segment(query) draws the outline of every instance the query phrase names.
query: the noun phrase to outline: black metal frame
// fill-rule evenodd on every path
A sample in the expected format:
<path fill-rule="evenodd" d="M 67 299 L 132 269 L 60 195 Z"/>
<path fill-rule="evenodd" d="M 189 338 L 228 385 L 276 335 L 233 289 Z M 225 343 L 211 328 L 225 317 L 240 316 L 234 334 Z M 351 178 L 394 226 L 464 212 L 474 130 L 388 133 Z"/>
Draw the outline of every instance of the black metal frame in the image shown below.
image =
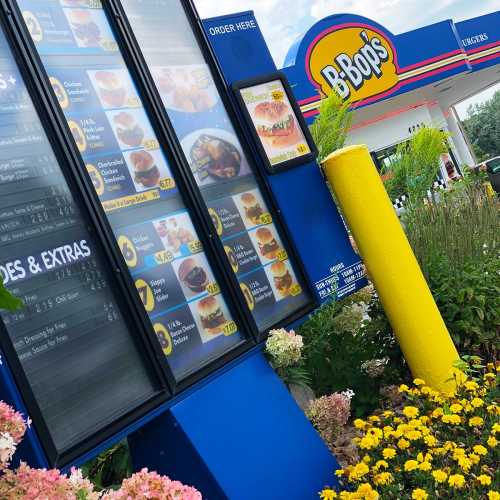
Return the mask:
<path fill-rule="evenodd" d="M 257 340 L 261 341 L 267 337 L 268 329 L 260 332 L 246 304 L 246 300 L 241 292 L 239 284 L 226 258 L 222 243 L 217 236 L 206 205 L 189 166 L 171 122 L 165 110 L 160 96 L 123 7 L 118 0 L 106 0 L 102 3 L 116 19 L 116 26 L 122 40 L 141 75 L 142 92 L 149 97 L 154 106 L 157 119 L 162 126 L 164 137 L 173 152 L 181 168 L 186 183 L 198 208 L 199 217 L 203 220 L 210 239 L 213 243 L 221 265 L 224 269 L 227 281 L 231 284 L 233 292 L 236 296 Z M 273 212 L 273 221 L 277 222 L 276 227 L 281 238 L 285 243 L 297 274 L 309 298 L 309 302 L 275 324 L 272 328 L 280 328 L 292 323 L 317 307 L 314 294 L 297 251 L 284 221 L 281 216 L 281 212 L 261 171 L 257 166 L 252 152 L 248 145 L 228 94 L 214 56 L 202 30 L 195 8 L 190 0 L 181 0 L 182 6 L 200 49 L 213 77 L 218 93 L 254 175 L 255 179 L 264 199 Z"/>
<path fill-rule="evenodd" d="M 168 364 L 168 360 L 163 353 L 151 323 L 138 294 L 127 265 L 119 248 L 109 222 L 96 193 L 91 180 L 84 167 L 84 163 L 73 139 L 63 112 L 60 107 L 49 81 L 44 66 L 18 11 L 16 13 L 26 44 L 31 56 L 36 63 L 37 74 L 61 131 L 61 136 L 71 153 L 74 164 L 78 165 L 83 184 L 100 224 L 102 233 L 113 254 L 117 268 L 126 284 L 127 291 L 142 321 L 142 330 L 150 338 L 155 350 L 156 357 L 162 365 L 168 379 L 170 391 L 174 394 L 178 393 L 237 356 L 251 347 L 250 338 L 237 344 L 221 357 L 208 362 L 197 371 L 190 374 L 180 380 L 176 380 Z M 130 73 L 140 92 L 144 97 L 143 101 L 144 109 L 159 140 L 163 151 L 169 162 L 172 172 L 179 175 L 182 181 L 176 185 L 180 196 L 187 210 L 193 215 L 192 220 L 194 226 L 197 231 L 209 261 L 216 264 L 213 268 L 214 275 L 224 293 L 224 297 L 233 316 L 243 334 L 247 331 L 245 322 L 240 320 L 240 310 L 233 301 L 231 291 L 225 284 L 226 276 L 222 277 L 217 266 L 218 256 L 213 250 L 211 238 L 206 238 L 206 228 L 200 224 L 196 206 L 192 201 L 192 194 L 184 187 L 189 185 L 184 179 L 182 169 L 176 169 L 177 162 L 165 145 L 169 144 L 163 139 L 163 129 L 159 125 L 148 95 L 144 93 L 140 81 L 141 77 L 128 57 L 123 57 L 127 68 Z M 117 30 L 109 11 L 109 2 L 103 2 L 103 7 L 115 35 L 123 56 L 124 52 L 120 34 Z"/>
<path fill-rule="evenodd" d="M 303 165 L 316 159 L 318 151 L 305 120 L 291 89 L 286 75 L 282 71 L 278 71 L 254 78 L 242 80 L 233 83 L 231 87 L 239 107 L 239 109 L 244 120 L 247 131 L 251 136 L 254 144 L 258 151 L 262 162 L 269 174 L 276 174 Z M 261 140 L 257 133 L 254 123 L 241 93 L 242 90 L 273 81 L 280 81 L 284 89 L 302 133 L 311 152 L 292 159 L 272 165 L 266 153 Z"/>
<path fill-rule="evenodd" d="M 36 428 L 38 437 L 51 465 L 60 466 L 70 462 L 83 453 L 92 449 L 99 443 L 109 438 L 134 421 L 148 413 L 153 408 L 166 401 L 170 396 L 167 379 L 164 371 L 156 361 L 152 344 L 145 338 L 137 333 L 140 329 L 141 322 L 126 290 L 122 274 L 116 265 L 113 254 L 107 242 L 100 236 L 101 228 L 90 199 L 56 123 L 56 115 L 53 113 L 40 83 L 33 75 L 37 74 L 30 56 L 20 35 L 18 22 L 12 14 L 12 9 L 5 0 L 1 0 L 0 21 L 10 49 L 16 61 L 17 68 L 30 95 L 35 110 L 45 131 L 48 140 L 71 192 L 96 246 L 98 255 L 105 262 L 110 262 L 114 272 L 105 269 L 106 277 L 113 291 L 115 300 L 127 324 L 131 326 L 129 332 L 133 341 L 136 345 L 152 380 L 155 391 L 145 402 L 85 439 L 85 441 L 66 450 L 58 451 L 50 437 L 49 432 L 23 369 L 4 324 L 0 320 L 0 344 L 6 355 L 9 364 L 25 404 Z"/>

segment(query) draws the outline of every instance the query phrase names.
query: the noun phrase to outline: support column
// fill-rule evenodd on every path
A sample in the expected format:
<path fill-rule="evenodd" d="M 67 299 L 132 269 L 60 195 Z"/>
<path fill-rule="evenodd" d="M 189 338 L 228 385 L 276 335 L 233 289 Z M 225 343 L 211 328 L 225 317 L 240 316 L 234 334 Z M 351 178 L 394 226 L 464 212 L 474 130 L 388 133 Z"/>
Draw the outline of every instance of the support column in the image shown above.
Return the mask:
<path fill-rule="evenodd" d="M 451 393 L 455 385 L 448 380 L 453 374 L 452 364 L 459 356 L 453 343 L 423 275 L 366 146 L 348 146 L 328 156 L 323 163 L 326 176 L 333 189 L 360 251 L 404 355 L 414 376 L 423 379 L 433 388 Z"/>

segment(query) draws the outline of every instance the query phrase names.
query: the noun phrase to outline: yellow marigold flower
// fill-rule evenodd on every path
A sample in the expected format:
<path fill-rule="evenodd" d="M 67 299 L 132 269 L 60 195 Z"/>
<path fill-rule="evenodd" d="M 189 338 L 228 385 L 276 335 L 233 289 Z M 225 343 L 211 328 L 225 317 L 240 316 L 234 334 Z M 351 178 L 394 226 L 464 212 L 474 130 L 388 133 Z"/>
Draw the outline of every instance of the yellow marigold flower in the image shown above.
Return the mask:
<path fill-rule="evenodd" d="M 325 500 L 332 500 L 336 498 L 337 498 L 337 494 L 334 490 L 329 488 L 326 488 L 319 493 L 320 499 Z"/>
<path fill-rule="evenodd" d="M 488 500 L 500 500 L 500 493 L 494 490 L 491 490 L 487 492 Z"/>
<path fill-rule="evenodd" d="M 345 474 L 345 470 L 343 469 L 338 469 L 335 471 L 335 475 L 338 477 L 340 477 Z"/>
<path fill-rule="evenodd" d="M 394 434 L 394 429 L 390 426 L 385 426 L 383 429 L 383 434 L 386 439 L 390 437 Z"/>
<path fill-rule="evenodd" d="M 442 483 L 446 481 L 447 477 L 447 473 L 442 470 L 438 469 L 435 470 L 431 472 L 434 479 L 437 483 Z"/>
<path fill-rule="evenodd" d="M 409 394 L 413 396 L 420 396 L 420 390 L 417 388 L 413 388 L 408 391 L 408 395 Z"/>
<path fill-rule="evenodd" d="M 403 414 L 408 418 L 413 418 L 417 417 L 419 413 L 419 409 L 413 406 L 406 406 L 403 410 Z"/>
<path fill-rule="evenodd" d="M 469 422 L 469 426 L 473 427 L 477 427 L 482 426 L 484 422 L 483 418 L 476 416 L 471 418 L 470 417 L 468 424 Z"/>
<path fill-rule="evenodd" d="M 361 463 L 356 464 L 351 470 L 349 474 L 349 480 L 351 481 L 355 481 L 361 478 L 366 475 L 369 471 L 369 467 L 363 462 L 359 462 Z"/>
<path fill-rule="evenodd" d="M 465 385 L 465 389 L 469 391 L 474 391 L 478 389 L 479 388 L 478 384 L 474 381 L 468 381 L 463 385 Z"/>
<path fill-rule="evenodd" d="M 371 449 L 377 446 L 379 442 L 378 439 L 375 438 L 369 435 L 366 435 L 361 439 L 359 443 L 359 447 L 362 449 Z"/>
<path fill-rule="evenodd" d="M 478 408 L 483 406 L 484 405 L 484 401 L 480 398 L 475 397 L 475 398 L 472 399 L 471 404 L 474 408 Z"/>
<path fill-rule="evenodd" d="M 375 427 L 370 429 L 369 429 L 366 434 L 379 439 L 383 437 L 383 431 L 379 428 Z"/>
<path fill-rule="evenodd" d="M 399 392 L 404 393 L 404 392 L 408 392 L 409 388 L 406 384 L 401 384 L 399 387 Z"/>
<path fill-rule="evenodd" d="M 412 430 L 405 433 L 405 438 L 406 438 L 411 441 L 414 441 L 419 439 L 422 437 L 422 433 L 419 431 L 416 430 Z"/>
<path fill-rule="evenodd" d="M 424 443 L 431 447 L 432 447 L 436 446 L 437 442 L 437 440 L 434 436 L 430 435 L 426 435 L 424 438 Z"/>
<path fill-rule="evenodd" d="M 483 378 L 486 380 L 494 380 L 496 379 L 496 375 L 492 373 L 488 373 L 484 374 Z"/>
<path fill-rule="evenodd" d="M 423 379 L 417 378 L 413 380 L 413 384 L 417 386 L 425 385 L 425 381 Z"/>
<path fill-rule="evenodd" d="M 367 454 L 365 455 L 364 455 L 362 459 L 364 463 L 369 464 L 371 461 L 371 457 Z"/>
<path fill-rule="evenodd" d="M 458 460 L 458 464 L 464 472 L 469 472 L 471 467 L 472 467 L 472 463 L 468 458 L 464 457 L 459 457 Z"/>
<path fill-rule="evenodd" d="M 435 409 L 434 409 L 431 415 L 433 418 L 437 418 L 441 417 L 444 413 L 443 408 L 439 407 Z"/>
<path fill-rule="evenodd" d="M 461 404 L 455 403 L 451 405 L 450 406 L 450 411 L 453 413 L 459 413 L 463 410 L 463 406 Z"/>
<path fill-rule="evenodd" d="M 480 456 L 474 453 L 470 453 L 472 454 L 469 454 L 469 460 L 474 464 L 478 464 L 480 461 Z"/>
<path fill-rule="evenodd" d="M 464 409 L 466 413 L 470 413 L 474 411 L 474 407 L 469 403 L 466 403 L 464 407 Z"/>
<path fill-rule="evenodd" d="M 488 452 L 487 448 L 481 445 L 477 445 L 473 446 L 473 451 L 479 455 L 486 455 Z"/>
<path fill-rule="evenodd" d="M 432 394 L 432 390 L 431 388 L 427 386 L 424 386 L 420 388 L 421 392 L 421 393 L 425 395 L 429 395 Z"/>
<path fill-rule="evenodd" d="M 362 498 L 365 500 L 377 500 L 379 499 L 379 495 L 372 487 L 369 483 L 363 483 L 357 488 L 356 493 L 357 496 L 354 498 Z"/>
<path fill-rule="evenodd" d="M 399 417 L 394 417 L 393 421 L 395 425 L 396 424 L 400 424 L 402 421 L 403 420 Z"/>
<path fill-rule="evenodd" d="M 403 449 L 401 450 L 407 449 L 410 445 L 410 444 L 406 439 L 402 438 L 397 443 L 398 448 Z"/>
<path fill-rule="evenodd" d="M 382 452 L 384 459 L 391 459 L 395 457 L 396 455 L 396 450 L 393 448 L 384 448 L 384 450 Z"/>
<path fill-rule="evenodd" d="M 428 496 L 427 492 L 423 489 L 419 488 L 417 488 L 412 491 L 412 500 L 425 500 L 429 497 Z"/>
<path fill-rule="evenodd" d="M 496 447 L 498 443 L 497 439 L 494 436 L 490 436 L 487 440 L 487 442 L 488 446 L 492 448 Z"/>
<path fill-rule="evenodd" d="M 444 423 L 455 425 L 459 425 L 461 422 L 461 417 L 455 414 L 446 414 L 441 417 L 441 421 Z"/>
<path fill-rule="evenodd" d="M 341 491 L 339 494 L 339 499 L 344 500 L 350 500 L 353 498 L 352 493 L 345 491 Z"/>
<path fill-rule="evenodd" d="M 422 422 L 418 419 L 413 418 L 408 421 L 408 427 L 411 429 L 417 429 L 421 427 L 422 426 Z"/>
<path fill-rule="evenodd" d="M 490 477 L 485 474 L 482 474 L 476 477 L 477 480 L 481 485 L 486 486 L 490 485 L 491 483 L 492 482 Z"/>
<path fill-rule="evenodd" d="M 500 415 L 500 408 L 498 405 L 494 404 L 487 406 L 487 409 L 488 413 L 499 415 Z"/>
<path fill-rule="evenodd" d="M 393 477 L 391 473 L 387 472 L 382 472 L 374 476 L 374 480 L 375 484 L 380 485 L 386 485 L 392 483 L 393 479 Z"/>
<path fill-rule="evenodd" d="M 381 414 L 386 418 L 388 418 L 394 415 L 394 412 L 391 410 L 386 410 Z"/>
<path fill-rule="evenodd" d="M 492 427 L 492 433 L 495 434 L 498 432 L 500 432 L 500 424 L 496 423 L 494 423 Z"/>
<path fill-rule="evenodd" d="M 451 441 L 447 441 L 444 443 L 444 447 L 446 451 L 449 451 L 453 450 L 457 447 L 455 443 Z"/>
<path fill-rule="evenodd" d="M 448 480 L 448 484 L 451 486 L 459 489 L 463 487 L 465 483 L 465 479 L 463 475 L 459 474 L 454 474 L 449 476 Z"/>
<path fill-rule="evenodd" d="M 421 463 L 420 463 L 418 468 L 422 471 L 429 471 L 433 468 L 432 467 L 431 463 L 425 461 Z"/>
<path fill-rule="evenodd" d="M 368 420 L 371 422 L 380 422 L 380 417 L 379 417 L 376 415 L 372 415 L 368 417 Z"/>
<path fill-rule="evenodd" d="M 366 426 L 366 422 L 363 420 L 359 418 L 358 418 L 354 420 L 354 426 L 358 429 L 359 429 L 363 430 Z"/>
<path fill-rule="evenodd" d="M 383 468 L 387 469 L 388 467 L 388 463 L 384 460 L 378 460 L 376 463 L 374 468 L 378 469 Z"/>
<path fill-rule="evenodd" d="M 439 456 L 442 455 L 443 455 L 447 452 L 446 451 L 443 447 L 439 447 L 434 449 L 433 448 L 433 453 Z"/>
<path fill-rule="evenodd" d="M 419 464 L 418 463 L 416 460 L 407 460 L 404 465 L 404 470 L 407 471 L 412 471 L 418 469 Z"/>

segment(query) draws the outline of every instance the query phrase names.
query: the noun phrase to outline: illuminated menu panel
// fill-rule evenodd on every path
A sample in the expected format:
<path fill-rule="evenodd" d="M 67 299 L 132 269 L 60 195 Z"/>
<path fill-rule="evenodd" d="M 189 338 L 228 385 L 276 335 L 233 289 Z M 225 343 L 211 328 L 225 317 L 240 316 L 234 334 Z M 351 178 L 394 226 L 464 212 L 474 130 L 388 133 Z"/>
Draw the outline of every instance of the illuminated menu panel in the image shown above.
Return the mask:
<path fill-rule="evenodd" d="M 120 0 L 148 66 L 201 194 L 207 206 L 232 268 L 237 277 L 249 308 L 260 330 L 265 330 L 308 303 L 309 299 L 298 279 L 286 248 L 280 238 L 271 213 L 264 200 L 220 97 L 214 81 L 180 2 L 176 0 Z"/>
<path fill-rule="evenodd" d="M 0 30 L 0 276 L 7 288 L 24 302 L 24 306 L 16 312 L 1 311 L 1 316 L 56 449 L 60 453 L 79 443 L 152 397 L 155 389 L 111 290 L 104 270 L 105 266 L 65 180 L 4 37 Z"/>
<path fill-rule="evenodd" d="M 187 210 L 178 192 L 174 175 L 157 139 L 136 88 L 127 69 L 100 2 L 95 0 L 20 0 L 18 4 L 74 138 L 132 276 L 138 292 L 169 363 L 177 379 L 184 377 L 241 343 L 243 337 L 230 313 Z"/>

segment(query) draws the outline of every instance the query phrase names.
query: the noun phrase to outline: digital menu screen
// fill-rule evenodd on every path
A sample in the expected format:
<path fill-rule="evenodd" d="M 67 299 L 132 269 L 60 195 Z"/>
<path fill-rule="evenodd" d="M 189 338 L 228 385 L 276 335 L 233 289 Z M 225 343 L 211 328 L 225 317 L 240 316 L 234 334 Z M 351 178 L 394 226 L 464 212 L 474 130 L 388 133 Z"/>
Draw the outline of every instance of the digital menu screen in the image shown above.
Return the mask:
<path fill-rule="evenodd" d="M 1 311 L 1 317 L 57 452 L 61 454 L 151 398 L 157 390 L 117 303 L 108 282 L 104 263 L 89 232 L 54 154 L 3 34 L 0 30 L 0 277 L 7 288 L 24 302 L 23 307 L 14 312 Z"/>
<path fill-rule="evenodd" d="M 50 82 L 111 226 L 145 308 L 175 377 L 180 380 L 243 342 L 244 338 L 232 317 L 188 212 L 180 196 L 174 175 L 143 107 L 143 103 L 132 80 L 100 2 L 96 0 L 19 0 L 18 5 L 48 75 Z"/>
<path fill-rule="evenodd" d="M 244 152 L 233 128 L 212 76 L 181 4 L 176 0 L 121 0 L 123 7 L 148 66 L 200 192 L 204 200 L 233 270 L 236 275 L 250 310 L 260 330 L 264 331 L 307 304 L 310 298 L 304 290 L 279 234 L 272 214 L 263 198 Z"/>
<path fill-rule="evenodd" d="M 242 84 L 236 91 L 255 136 L 268 163 L 272 173 L 282 170 L 275 168 L 309 160 L 313 154 L 300 122 L 287 94 L 283 81 L 279 77 L 271 80 L 249 85 Z"/>

